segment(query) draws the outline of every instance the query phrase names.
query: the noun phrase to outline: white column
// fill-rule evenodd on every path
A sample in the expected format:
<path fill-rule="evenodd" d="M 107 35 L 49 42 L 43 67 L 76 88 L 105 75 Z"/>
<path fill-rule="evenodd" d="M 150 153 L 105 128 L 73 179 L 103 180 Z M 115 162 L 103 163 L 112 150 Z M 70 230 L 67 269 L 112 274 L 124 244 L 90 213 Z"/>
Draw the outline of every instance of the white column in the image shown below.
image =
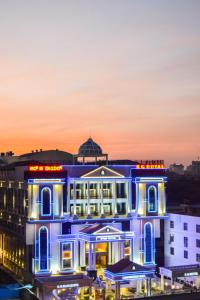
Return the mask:
<path fill-rule="evenodd" d="M 130 243 L 130 260 L 133 261 L 134 261 L 134 239 L 132 238 L 129 243 Z"/>
<path fill-rule="evenodd" d="M 103 199 L 103 182 L 102 180 L 100 184 L 101 186 L 100 190 L 101 194 L 101 217 L 105 217 L 104 212 Z"/>
<path fill-rule="evenodd" d="M 127 202 L 127 215 L 131 215 L 130 214 L 132 210 L 132 192 L 131 181 L 129 181 L 129 182 L 125 184 L 126 188 Z M 127 186 L 128 184 L 128 188 Z"/>
<path fill-rule="evenodd" d="M 120 243 L 120 260 L 124 258 L 124 242 L 120 242 L 119 245 Z"/>
<path fill-rule="evenodd" d="M 90 184 L 88 180 L 87 185 L 87 215 L 90 216 Z"/>
<path fill-rule="evenodd" d="M 71 203 L 70 198 L 71 198 L 70 191 L 70 181 L 68 181 L 67 186 L 67 214 L 71 215 L 70 214 L 70 201 Z"/>
<path fill-rule="evenodd" d="M 164 291 L 164 276 L 165 275 L 161 274 L 160 283 L 160 287 L 161 291 Z"/>
<path fill-rule="evenodd" d="M 93 244 L 92 247 L 93 245 L 92 250 L 92 257 L 93 263 L 92 261 L 93 269 L 94 270 L 96 270 L 96 245 L 94 242 Z"/>
<path fill-rule="evenodd" d="M 108 242 L 108 263 L 109 265 L 112 264 L 112 242 Z"/>
<path fill-rule="evenodd" d="M 73 250 L 74 257 L 73 255 L 74 261 L 74 269 L 77 269 L 79 266 L 79 257 L 78 253 L 79 255 L 78 250 L 78 240 L 75 240 Z"/>
<path fill-rule="evenodd" d="M 113 192 L 113 201 L 114 211 L 113 211 L 115 215 L 116 218 L 118 216 L 117 209 L 117 199 L 116 186 L 117 182 L 116 184 L 116 179 L 113 184 L 114 185 Z"/>
<path fill-rule="evenodd" d="M 89 247 L 88 258 L 88 269 L 91 270 L 92 270 L 92 243 L 89 243 Z"/>
<path fill-rule="evenodd" d="M 73 185 L 73 213 L 75 217 L 76 215 L 76 184 L 74 180 Z"/>
<path fill-rule="evenodd" d="M 85 249 L 85 241 L 80 241 L 80 266 L 83 267 L 85 266 L 85 254 L 86 256 Z"/>

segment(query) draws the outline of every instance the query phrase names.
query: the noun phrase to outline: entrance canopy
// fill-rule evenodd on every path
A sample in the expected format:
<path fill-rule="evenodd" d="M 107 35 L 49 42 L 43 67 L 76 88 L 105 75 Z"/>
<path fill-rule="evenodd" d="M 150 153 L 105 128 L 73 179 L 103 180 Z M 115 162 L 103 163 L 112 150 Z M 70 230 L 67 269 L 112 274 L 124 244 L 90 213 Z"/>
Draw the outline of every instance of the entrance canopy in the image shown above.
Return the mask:
<path fill-rule="evenodd" d="M 171 279 L 177 278 L 180 277 L 188 277 L 199 276 L 200 274 L 200 266 L 199 264 L 196 264 L 192 265 L 179 266 L 165 267 L 160 267 L 160 275 L 162 275 Z"/>
<path fill-rule="evenodd" d="M 44 288 L 46 288 L 44 287 L 53 289 L 79 287 L 90 287 L 92 284 L 92 279 L 85 275 L 81 273 L 81 274 L 60 275 L 56 276 L 47 276 L 49 277 L 42 276 L 37 276 L 35 279 L 35 286 Z"/>
<path fill-rule="evenodd" d="M 134 233 L 130 232 L 123 232 L 116 228 L 115 227 L 103 224 L 92 224 L 94 225 L 89 225 L 80 230 L 79 235 L 79 239 L 81 239 L 88 242 L 103 242 L 110 241 L 108 242 L 115 241 L 123 241 L 133 239 L 134 235 Z"/>
<path fill-rule="evenodd" d="M 150 269 L 140 265 L 133 262 L 128 259 L 123 259 L 113 265 L 110 265 L 104 272 L 104 274 L 105 278 L 116 282 L 131 280 L 146 279 L 155 277 L 154 276 L 155 271 L 154 269 Z"/>

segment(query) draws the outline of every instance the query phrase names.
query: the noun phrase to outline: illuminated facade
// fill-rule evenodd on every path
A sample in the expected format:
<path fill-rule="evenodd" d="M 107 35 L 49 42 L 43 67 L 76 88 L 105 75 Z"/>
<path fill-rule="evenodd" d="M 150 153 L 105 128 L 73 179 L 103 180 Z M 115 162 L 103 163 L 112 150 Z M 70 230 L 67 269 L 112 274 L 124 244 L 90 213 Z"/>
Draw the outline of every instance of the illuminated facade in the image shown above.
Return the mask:
<path fill-rule="evenodd" d="M 9 170 L 1 169 L 0 196 L 0 222 L 2 230 L 0 236 L 0 263 L 26 281 L 35 280 L 36 283 L 41 278 L 53 278 L 54 273 L 62 277 L 71 274 L 71 279 L 78 274 L 87 274 L 93 277 L 95 273 L 102 274 L 107 267 L 125 258 L 135 263 L 143 266 L 154 267 L 156 263 L 156 239 L 160 237 L 160 220 L 165 218 L 166 209 L 165 202 L 165 168 L 161 161 L 144 163 L 135 162 L 131 165 L 90 165 L 86 164 L 68 165 L 43 165 L 15 166 L 12 170 L 12 179 L 8 179 Z M 58 281 L 55 285 L 58 289 Z"/>

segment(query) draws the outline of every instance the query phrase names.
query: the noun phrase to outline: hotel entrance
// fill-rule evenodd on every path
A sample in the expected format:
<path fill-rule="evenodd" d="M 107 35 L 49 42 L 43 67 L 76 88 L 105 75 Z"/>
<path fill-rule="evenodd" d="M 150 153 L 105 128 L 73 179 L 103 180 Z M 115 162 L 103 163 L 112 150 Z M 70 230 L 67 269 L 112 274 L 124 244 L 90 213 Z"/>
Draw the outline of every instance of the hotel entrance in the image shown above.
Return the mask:
<path fill-rule="evenodd" d="M 108 265 L 108 254 L 109 256 L 108 250 L 109 246 L 108 248 L 108 243 L 104 242 L 106 243 L 97 243 L 96 246 L 96 268 L 97 270 L 101 268 L 106 268 Z"/>
<path fill-rule="evenodd" d="M 131 259 L 132 255 L 134 233 L 130 232 L 123 232 L 117 228 L 113 226 L 101 223 L 103 224 L 94 224 L 88 225 L 79 231 L 79 253 L 80 257 L 79 266 L 82 268 L 86 268 L 86 270 L 91 272 L 96 271 L 100 274 L 104 269 L 120 260 L 125 257 Z"/>

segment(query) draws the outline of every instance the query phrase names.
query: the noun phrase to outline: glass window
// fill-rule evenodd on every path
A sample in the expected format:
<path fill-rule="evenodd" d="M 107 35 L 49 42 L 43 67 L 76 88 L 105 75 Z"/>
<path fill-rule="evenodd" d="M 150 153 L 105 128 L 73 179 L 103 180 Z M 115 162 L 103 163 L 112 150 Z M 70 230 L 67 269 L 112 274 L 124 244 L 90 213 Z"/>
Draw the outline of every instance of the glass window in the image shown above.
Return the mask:
<path fill-rule="evenodd" d="M 48 270 L 48 229 L 45 227 L 41 227 L 39 231 L 39 267 L 40 271 L 43 271 Z"/>
<path fill-rule="evenodd" d="M 174 228 L 174 221 L 170 221 L 170 228 Z"/>
<path fill-rule="evenodd" d="M 62 268 L 65 269 L 71 269 L 72 267 L 72 243 L 65 243 L 63 244 L 62 245 Z"/>
<path fill-rule="evenodd" d="M 170 242 L 174 242 L 174 235 L 170 234 Z"/>
<path fill-rule="evenodd" d="M 154 186 L 150 186 L 148 189 L 148 210 L 149 212 L 153 212 L 157 211 L 157 194 L 156 187 Z"/>
<path fill-rule="evenodd" d="M 188 259 L 188 251 L 184 250 L 184 258 L 187 259 Z"/>
<path fill-rule="evenodd" d="M 47 216 L 51 215 L 51 192 L 50 188 L 46 187 L 42 189 L 41 194 L 41 215 L 43 216 Z"/>
<path fill-rule="evenodd" d="M 145 263 L 152 263 L 153 259 L 153 254 L 152 256 L 153 251 L 152 236 L 152 225 L 150 223 L 146 223 L 144 227 L 144 257 Z"/>
<path fill-rule="evenodd" d="M 196 232 L 199 233 L 200 233 L 200 225 L 198 223 L 196 226 Z"/>
<path fill-rule="evenodd" d="M 174 248 L 172 247 L 170 247 L 170 254 L 173 255 L 174 255 Z"/>
<path fill-rule="evenodd" d="M 188 223 L 183 223 L 183 227 L 184 231 L 187 231 L 188 229 Z"/>
<path fill-rule="evenodd" d="M 184 237 L 184 247 L 188 247 L 188 237 Z"/>
<path fill-rule="evenodd" d="M 125 183 L 117 183 L 116 186 L 116 190 L 117 198 L 126 198 L 125 185 Z"/>
<path fill-rule="evenodd" d="M 200 239 L 196 239 L 196 247 L 200 248 Z"/>
<path fill-rule="evenodd" d="M 196 256 L 196 261 L 199 262 L 200 262 L 200 253 L 197 253 Z"/>

